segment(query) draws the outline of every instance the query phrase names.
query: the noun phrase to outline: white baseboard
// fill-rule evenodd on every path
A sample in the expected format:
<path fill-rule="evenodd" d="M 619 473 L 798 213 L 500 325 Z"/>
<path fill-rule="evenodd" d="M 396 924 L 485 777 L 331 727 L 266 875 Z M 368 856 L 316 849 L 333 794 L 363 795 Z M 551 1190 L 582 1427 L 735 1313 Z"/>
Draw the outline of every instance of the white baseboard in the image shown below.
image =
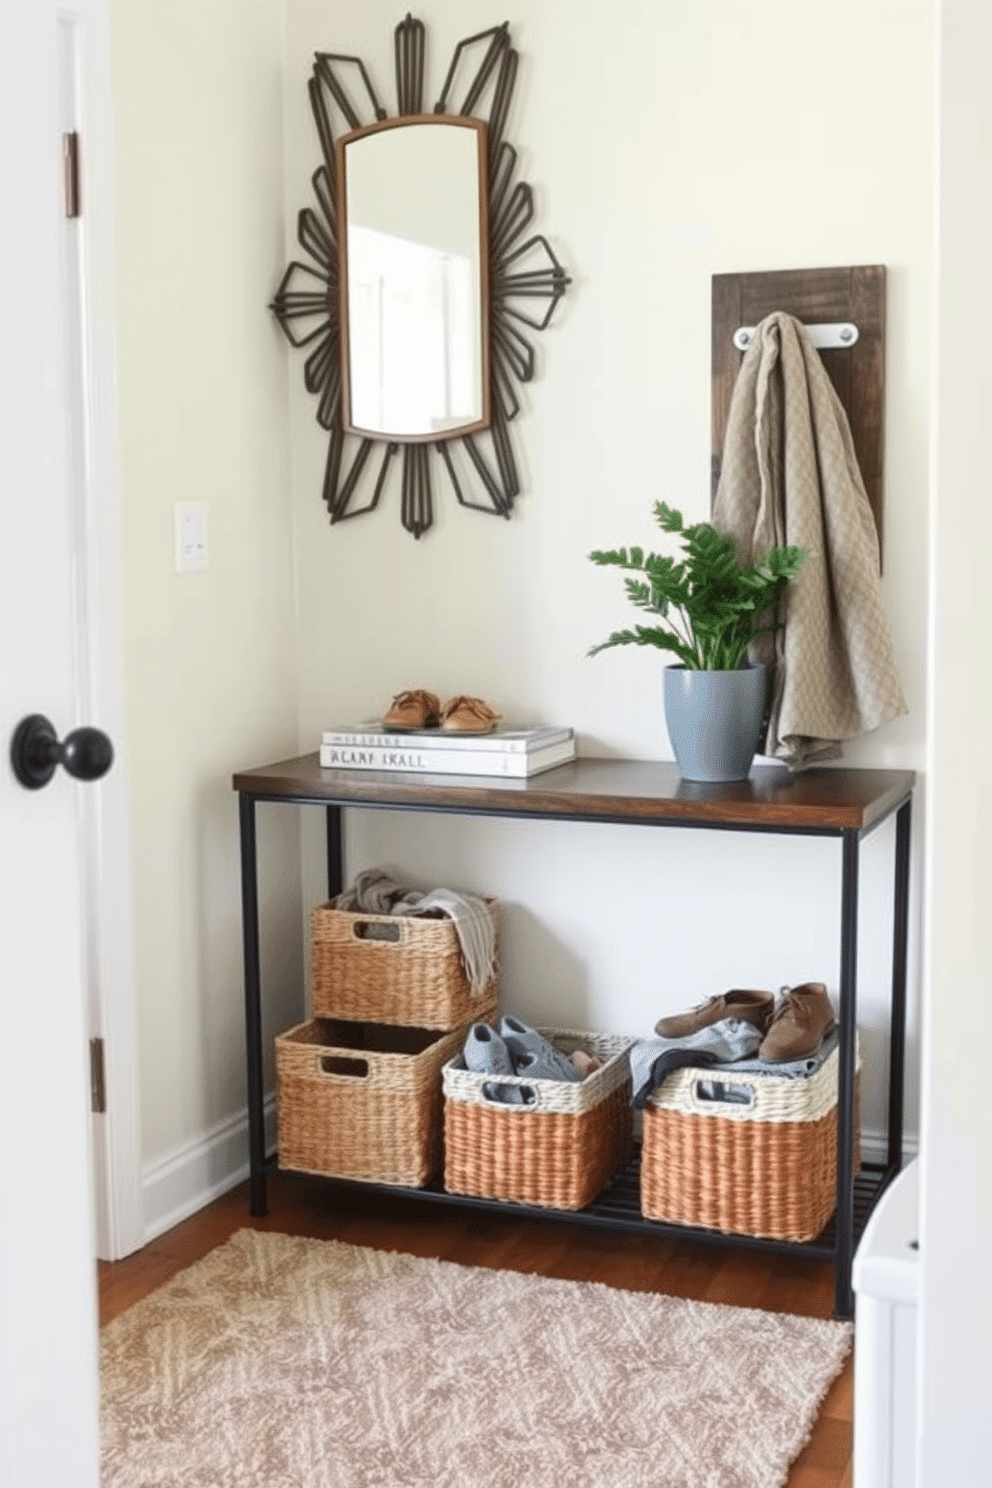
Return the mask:
<path fill-rule="evenodd" d="M 888 1148 L 888 1140 L 885 1133 L 862 1131 L 861 1138 L 862 1157 L 865 1162 L 883 1165 L 887 1162 Z M 903 1141 L 903 1166 L 919 1155 L 919 1140 L 916 1135 L 904 1134 Z"/>
<path fill-rule="evenodd" d="M 249 1177 L 247 1109 L 142 1169 L 145 1245 Z M 274 1150 L 276 1137 L 276 1098 L 272 1094 L 265 1102 L 265 1135 L 266 1153 Z"/>

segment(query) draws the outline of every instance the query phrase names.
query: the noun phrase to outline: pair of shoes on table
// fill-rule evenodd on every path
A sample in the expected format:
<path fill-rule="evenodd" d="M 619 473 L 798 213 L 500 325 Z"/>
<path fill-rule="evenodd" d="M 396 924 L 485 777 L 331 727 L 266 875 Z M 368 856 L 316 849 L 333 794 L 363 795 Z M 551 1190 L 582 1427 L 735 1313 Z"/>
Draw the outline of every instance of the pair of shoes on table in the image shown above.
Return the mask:
<path fill-rule="evenodd" d="M 383 726 L 396 732 L 439 727 L 446 732 L 481 734 L 492 732 L 501 716 L 482 699 L 465 695 L 456 695 L 442 705 L 438 696 L 427 689 L 412 689 L 396 694 L 382 719 Z"/>
<path fill-rule="evenodd" d="M 809 982 L 790 988 L 784 988 L 778 1000 L 772 992 L 735 989 L 708 999 L 688 1012 L 659 1019 L 654 1032 L 665 1038 L 684 1038 L 704 1027 L 728 1018 L 750 1023 L 762 1032 L 763 1038 L 757 1052 L 759 1058 L 769 1063 L 783 1063 L 808 1056 L 816 1052 L 835 1025 L 834 1013 L 824 983 Z"/>
<path fill-rule="evenodd" d="M 475 1072 L 496 1075 L 512 1075 L 524 1078 L 577 1082 L 583 1077 L 574 1063 L 535 1029 L 512 1016 L 504 1016 L 498 1032 L 486 1023 L 475 1023 L 470 1027 L 464 1046 L 463 1055 L 467 1068 Z"/>

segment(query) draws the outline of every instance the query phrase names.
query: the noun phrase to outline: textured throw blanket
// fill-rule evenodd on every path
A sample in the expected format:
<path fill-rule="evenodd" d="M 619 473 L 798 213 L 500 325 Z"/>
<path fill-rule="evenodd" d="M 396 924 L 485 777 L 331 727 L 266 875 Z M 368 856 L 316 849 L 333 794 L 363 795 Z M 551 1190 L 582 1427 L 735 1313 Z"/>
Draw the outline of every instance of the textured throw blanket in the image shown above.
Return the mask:
<path fill-rule="evenodd" d="M 740 367 L 730 405 L 721 474 L 713 511 L 714 526 L 736 539 L 743 561 L 756 562 L 772 547 L 786 543 L 806 549 L 807 561 L 788 589 L 776 634 L 759 638 L 751 655 L 772 667 L 770 708 L 762 751 L 796 768 L 841 756 L 841 741 L 869 732 L 907 711 L 881 597 L 878 539 L 846 415 L 816 350 L 800 321 L 777 311 L 760 322 Z"/>
<path fill-rule="evenodd" d="M 387 915 L 420 915 L 441 913 L 453 922 L 472 995 L 480 995 L 488 984 L 494 972 L 496 948 L 493 916 L 482 898 L 445 888 L 437 888 L 426 891 L 409 882 L 394 878 L 383 869 L 373 868 L 358 874 L 352 888 L 339 895 L 336 901 L 336 908 L 353 912 Z"/>

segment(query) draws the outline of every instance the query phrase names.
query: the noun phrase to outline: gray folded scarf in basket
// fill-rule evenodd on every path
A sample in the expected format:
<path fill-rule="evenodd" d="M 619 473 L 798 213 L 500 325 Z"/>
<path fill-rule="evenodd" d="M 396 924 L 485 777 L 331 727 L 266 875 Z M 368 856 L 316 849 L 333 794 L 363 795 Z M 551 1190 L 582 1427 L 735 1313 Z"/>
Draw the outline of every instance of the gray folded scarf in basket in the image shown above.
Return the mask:
<path fill-rule="evenodd" d="M 409 882 L 394 878 L 383 869 L 373 868 L 358 874 L 352 887 L 337 897 L 334 905 L 341 910 L 370 914 L 414 916 L 439 913 L 450 919 L 454 926 L 472 995 L 480 995 L 488 984 L 495 970 L 496 942 L 494 920 L 490 910 L 481 897 L 442 887 L 425 890 Z"/>

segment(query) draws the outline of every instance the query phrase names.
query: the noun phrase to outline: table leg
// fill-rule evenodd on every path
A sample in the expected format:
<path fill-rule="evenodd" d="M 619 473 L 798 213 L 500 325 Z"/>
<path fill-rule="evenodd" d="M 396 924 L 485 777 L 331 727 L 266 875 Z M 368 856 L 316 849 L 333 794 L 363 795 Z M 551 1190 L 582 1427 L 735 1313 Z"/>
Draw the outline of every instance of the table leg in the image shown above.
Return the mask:
<path fill-rule="evenodd" d="M 905 1036 L 908 941 L 911 817 L 911 803 L 908 799 L 898 811 L 896 822 L 895 880 L 890 1050 L 888 1121 L 888 1167 L 894 1171 L 901 1169 L 903 1153 Z"/>
<path fill-rule="evenodd" d="M 326 809 L 327 896 L 329 901 L 334 899 L 344 889 L 343 874 L 343 843 L 342 812 L 340 806 L 330 805 Z"/>
<path fill-rule="evenodd" d="M 245 1011 L 249 1154 L 250 1164 L 250 1215 L 262 1218 L 267 1212 L 265 1162 L 262 1033 L 255 802 L 254 797 L 241 792 L 239 799 Z"/>
<path fill-rule="evenodd" d="M 853 1186 L 854 1102 L 856 1055 L 856 1010 L 859 835 L 858 830 L 846 830 L 843 835 L 842 858 L 841 927 L 837 1152 L 837 1202 L 835 1268 L 835 1315 L 848 1319 L 853 1316 L 853 1293 L 851 1283 L 853 1252 Z"/>

